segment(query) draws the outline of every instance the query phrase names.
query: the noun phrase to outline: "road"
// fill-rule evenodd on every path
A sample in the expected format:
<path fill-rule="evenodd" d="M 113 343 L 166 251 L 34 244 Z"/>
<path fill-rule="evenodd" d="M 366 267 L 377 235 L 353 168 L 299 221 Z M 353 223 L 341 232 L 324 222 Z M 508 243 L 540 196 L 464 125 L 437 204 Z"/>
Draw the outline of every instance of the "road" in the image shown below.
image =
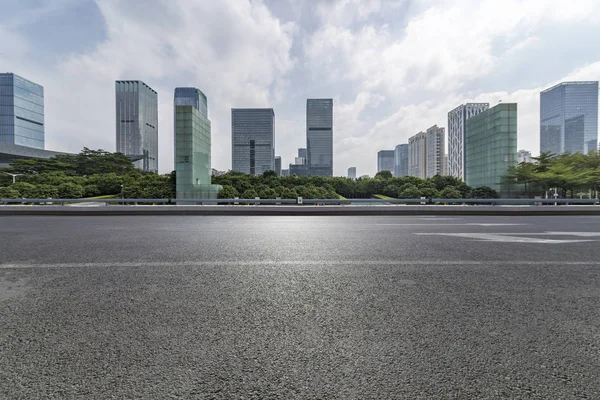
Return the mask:
<path fill-rule="evenodd" d="M 343 399 L 600 398 L 600 217 L 265 217 L 192 217 L 164 216 L 70 217 L 0 216 L 0 398 L 15 399 L 197 398 L 234 399 Z"/>

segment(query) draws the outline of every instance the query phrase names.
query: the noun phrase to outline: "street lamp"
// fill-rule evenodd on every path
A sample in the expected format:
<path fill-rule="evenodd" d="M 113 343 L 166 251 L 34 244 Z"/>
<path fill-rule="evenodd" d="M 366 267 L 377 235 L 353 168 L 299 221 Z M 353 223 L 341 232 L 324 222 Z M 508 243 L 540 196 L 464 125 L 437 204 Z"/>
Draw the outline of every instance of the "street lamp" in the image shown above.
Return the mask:
<path fill-rule="evenodd" d="M 12 181 L 13 185 L 16 181 L 16 176 L 24 175 L 22 174 L 14 174 L 3 171 L 1 171 L 5 174 L 12 176 L 13 182 Z"/>

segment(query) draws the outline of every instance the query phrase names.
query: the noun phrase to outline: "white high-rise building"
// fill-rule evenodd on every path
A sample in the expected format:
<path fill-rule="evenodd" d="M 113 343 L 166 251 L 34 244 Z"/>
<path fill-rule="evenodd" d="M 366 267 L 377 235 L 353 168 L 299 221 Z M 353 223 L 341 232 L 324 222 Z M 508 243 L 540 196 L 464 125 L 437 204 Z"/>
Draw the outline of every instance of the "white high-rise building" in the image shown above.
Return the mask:
<path fill-rule="evenodd" d="M 426 132 L 419 132 L 419 133 L 409 138 L 408 142 L 408 163 L 409 175 L 422 178 L 426 178 L 426 136 Z"/>
<path fill-rule="evenodd" d="M 426 170 L 426 177 L 432 177 L 436 175 L 444 175 L 446 171 L 445 170 L 445 128 L 435 125 L 426 130 L 426 161 L 427 165 Z"/>
<path fill-rule="evenodd" d="M 448 169 L 446 173 L 451 176 L 465 180 L 465 137 L 466 121 L 473 116 L 489 108 L 489 103 L 468 103 L 459 106 L 448 113 L 448 156 L 447 165 Z"/>

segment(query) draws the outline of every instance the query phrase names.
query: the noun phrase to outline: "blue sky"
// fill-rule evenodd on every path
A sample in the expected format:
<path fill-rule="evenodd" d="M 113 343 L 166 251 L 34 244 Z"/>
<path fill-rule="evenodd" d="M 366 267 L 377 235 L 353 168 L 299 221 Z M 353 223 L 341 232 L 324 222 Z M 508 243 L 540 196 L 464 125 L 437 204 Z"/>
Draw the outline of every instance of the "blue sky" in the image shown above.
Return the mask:
<path fill-rule="evenodd" d="M 448 111 L 467 101 L 518 102 L 519 111 L 519 148 L 539 152 L 539 91 L 563 80 L 600 80 L 600 2 L 596 0 L 478 0 L 445 1 L 427 0 L 262 0 L 3 0 L 0 18 L 0 72 L 14 72 L 45 86 L 47 149 L 78 152 L 83 146 L 115 150 L 114 81 L 118 79 L 141 79 L 159 92 L 159 169 L 168 173 L 173 166 L 173 89 L 177 86 L 197 86 L 209 98 L 209 117 L 212 122 L 212 165 L 221 171 L 231 167 L 230 112 L 231 107 L 274 107 L 276 116 L 276 153 L 282 156 L 284 166 L 292 161 L 298 147 L 305 147 L 305 104 L 308 97 L 334 97 L 334 174 L 345 175 L 348 167 L 356 166 L 359 175 L 376 173 L 376 152 L 406 142 L 408 137 L 435 124 L 446 127 Z"/>

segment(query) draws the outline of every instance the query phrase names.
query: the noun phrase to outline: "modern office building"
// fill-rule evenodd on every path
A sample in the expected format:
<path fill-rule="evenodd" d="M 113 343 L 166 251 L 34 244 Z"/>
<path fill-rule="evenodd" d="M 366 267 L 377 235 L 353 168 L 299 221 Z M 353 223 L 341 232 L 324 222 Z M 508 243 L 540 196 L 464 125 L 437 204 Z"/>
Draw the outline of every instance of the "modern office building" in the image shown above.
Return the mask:
<path fill-rule="evenodd" d="M 503 176 L 507 174 L 509 167 L 517 165 L 517 103 L 501 103 L 476 115 L 467 120 L 465 140 L 466 170 L 466 184 L 472 187 L 488 186 L 501 193 L 507 189 L 501 182 Z"/>
<path fill-rule="evenodd" d="M 464 167 L 465 163 L 464 141 L 466 125 L 466 121 L 473 116 L 476 115 L 489 108 L 489 103 L 468 103 L 459 106 L 448 113 L 448 145 L 447 174 L 456 178 L 465 179 Z"/>
<path fill-rule="evenodd" d="M 419 132 L 419 133 L 409 138 L 408 149 L 408 161 L 409 175 L 419 177 L 424 179 L 427 175 L 426 169 L 427 163 L 427 159 L 426 132 Z"/>
<path fill-rule="evenodd" d="M 523 162 L 530 163 L 532 162 L 532 158 L 531 153 L 530 151 L 523 150 L 519 150 L 517 154 L 517 162 L 519 163 Z"/>
<path fill-rule="evenodd" d="M 295 157 L 295 159 L 294 164 L 301 165 L 306 164 L 306 159 L 302 157 Z"/>
<path fill-rule="evenodd" d="M 134 160 L 134 166 L 145 171 L 158 172 L 158 99 L 157 92 L 143 82 L 135 80 L 116 81 L 116 151 L 124 154 Z"/>
<path fill-rule="evenodd" d="M 279 156 L 275 156 L 274 165 L 275 163 L 275 171 L 278 176 L 281 176 L 282 162 L 281 157 Z"/>
<path fill-rule="evenodd" d="M 235 108 L 231 110 L 232 114 L 231 120 L 232 128 L 232 170 L 253 175 L 259 175 L 268 170 L 274 170 L 275 156 L 274 152 L 275 140 L 275 116 L 273 108 Z"/>
<path fill-rule="evenodd" d="M 308 157 L 307 153 L 307 149 L 305 148 L 299 148 L 298 151 L 298 157 L 304 158 L 306 160 Z"/>
<path fill-rule="evenodd" d="M 436 175 L 445 175 L 446 170 L 445 153 L 445 128 L 435 125 L 426 130 L 426 177 L 432 177 Z"/>
<path fill-rule="evenodd" d="M 580 82 L 565 82 L 561 83 L 541 92 L 540 97 L 540 152 L 548 152 L 556 154 L 569 153 L 587 153 L 592 150 L 596 151 L 598 143 L 598 81 L 584 81 Z"/>
<path fill-rule="evenodd" d="M 13 145 L 43 150 L 45 146 L 44 97 L 44 87 L 12 73 L 0 73 L 0 142 Z"/>
<path fill-rule="evenodd" d="M 290 172 L 289 169 L 282 169 L 281 174 L 281 176 L 287 177 L 285 176 L 290 176 Z"/>
<path fill-rule="evenodd" d="M 315 176 L 333 176 L 333 99 L 307 99 L 306 116 L 307 158 L 307 164 L 309 165 L 310 175 Z"/>
<path fill-rule="evenodd" d="M 220 186 L 211 184 L 212 169 L 211 164 L 211 123 L 208 117 L 207 99 L 202 92 L 196 89 L 200 94 L 200 105 L 175 105 L 175 155 L 176 177 L 176 198 L 181 199 L 216 199 Z"/>
<path fill-rule="evenodd" d="M 305 176 L 309 176 L 310 175 L 309 170 L 309 166 L 306 164 L 289 164 L 289 175 Z"/>
<path fill-rule="evenodd" d="M 377 173 L 385 170 L 390 171 L 393 175 L 394 171 L 394 150 L 380 150 L 377 154 Z"/>
<path fill-rule="evenodd" d="M 176 87 L 174 93 L 174 107 L 187 105 L 192 106 L 196 109 L 200 111 L 201 114 L 207 116 L 208 114 L 207 103 L 207 99 L 203 92 L 197 88 L 191 87 Z"/>
<path fill-rule="evenodd" d="M 394 176 L 398 177 L 409 176 L 408 164 L 409 166 L 408 157 L 408 144 L 400 144 L 395 147 L 394 154 Z"/>
<path fill-rule="evenodd" d="M 355 180 L 357 178 L 356 171 L 356 167 L 351 167 L 349 168 L 348 169 L 348 178 Z"/>

